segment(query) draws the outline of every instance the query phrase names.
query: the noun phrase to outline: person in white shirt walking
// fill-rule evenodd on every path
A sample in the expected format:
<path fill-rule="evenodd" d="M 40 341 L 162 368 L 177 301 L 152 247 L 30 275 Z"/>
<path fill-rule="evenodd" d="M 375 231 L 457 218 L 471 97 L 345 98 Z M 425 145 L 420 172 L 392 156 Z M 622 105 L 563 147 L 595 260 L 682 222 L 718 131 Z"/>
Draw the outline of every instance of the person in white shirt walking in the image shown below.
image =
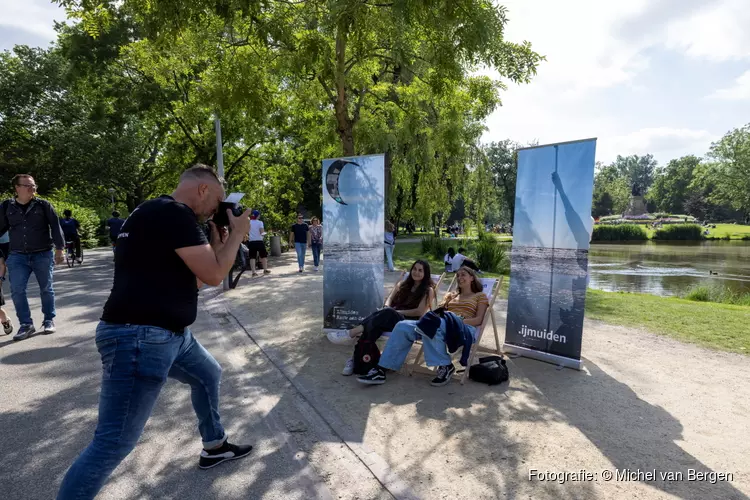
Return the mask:
<path fill-rule="evenodd" d="M 260 214 L 259 210 L 253 210 L 251 214 L 248 245 L 250 260 L 250 265 L 253 277 L 258 276 L 256 269 L 256 257 L 260 257 L 260 263 L 264 274 L 269 274 L 272 272 L 268 269 L 267 262 L 268 255 L 263 238 L 266 233 L 264 227 L 264 223 L 259 220 Z"/>
<path fill-rule="evenodd" d="M 387 220 L 385 223 L 384 241 L 384 245 L 387 259 L 388 271 L 393 272 L 395 271 L 393 260 L 393 253 L 395 246 L 395 226 L 391 221 Z"/>

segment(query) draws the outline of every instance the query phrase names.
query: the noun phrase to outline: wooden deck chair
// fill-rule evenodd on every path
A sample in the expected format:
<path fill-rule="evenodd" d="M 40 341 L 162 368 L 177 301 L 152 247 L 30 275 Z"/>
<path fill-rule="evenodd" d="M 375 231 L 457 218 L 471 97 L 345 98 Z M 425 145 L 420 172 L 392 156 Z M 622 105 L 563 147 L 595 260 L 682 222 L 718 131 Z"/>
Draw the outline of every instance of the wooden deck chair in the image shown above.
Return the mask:
<path fill-rule="evenodd" d="M 463 385 L 468 377 L 469 371 L 477 354 L 482 353 L 501 355 L 502 351 L 493 309 L 495 300 L 500 291 L 504 277 L 502 275 L 499 279 L 491 278 L 480 278 L 482 284 L 484 293 L 488 296 L 489 304 L 481 324 L 476 328 L 477 332 L 476 342 L 472 345 L 466 368 L 459 382 Z M 423 356 L 423 346 L 420 342 L 420 349 L 415 360 L 409 367 L 408 374 L 411 376 L 415 371 L 420 373 L 435 374 L 431 368 L 420 366 Z M 489 349 L 480 345 L 483 334 L 489 320 L 491 321 L 493 329 L 495 341 L 495 349 Z M 449 293 L 457 287 L 457 282 L 455 276 L 449 288 Z M 461 353 L 460 349 L 457 353 Z"/>
<path fill-rule="evenodd" d="M 439 275 L 431 274 L 432 281 L 435 283 L 434 288 L 434 294 L 435 296 L 433 304 L 430 307 L 431 309 L 436 308 L 439 302 L 438 297 L 439 289 L 446 275 L 445 272 Z M 393 296 L 395 292 L 397 284 L 404 280 L 408 274 L 407 270 L 402 272 L 397 282 L 393 287 L 384 302 L 384 307 L 387 302 L 389 298 Z M 388 338 L 391 332 L 384 332 L 381 338 Z"/>

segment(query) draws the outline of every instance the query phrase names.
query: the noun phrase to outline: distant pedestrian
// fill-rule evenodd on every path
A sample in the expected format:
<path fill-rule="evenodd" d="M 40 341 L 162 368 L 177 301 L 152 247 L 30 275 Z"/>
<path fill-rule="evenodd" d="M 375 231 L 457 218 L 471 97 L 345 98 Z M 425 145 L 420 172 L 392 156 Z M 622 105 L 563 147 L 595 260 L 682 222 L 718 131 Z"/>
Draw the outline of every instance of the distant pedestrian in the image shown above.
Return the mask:
<path fill-rule="evenodd" d="M 268 255 L 264 240 L 265 233 L 264 224 L 260 219 L 260 212 L 254 209 L 251 214 L 250 221 L 249 237 L 247 247 L 249 251 L 250 265 L 253 277 L 258 276 L 256 269 L 256 259 L 259 259 L 264 274 L 270 274 L 271 272 L 268 268 L 267 259 Z"/>
<path fill-rule="evenodd" d="M 392 272 L 395 271 L 393 260 L 393 252 L 395 248 L 395 228 L 393 224 L 389 219 L 385 223 L 384 241 L 386 256 L 387 258 L 388 270 Z"/>
<path fill-rule="evenodd" d="M 114 252 L 117 242 L 118 237 L 125 220 L 120 217 L 120 213 L 115 210 L 112 213 L 112 217 L 108 219 L 106 224 L 109 234 L 111 244 Z"/>
<path fill-rule="evenodd" d="M 203 445 L 198 464 L 200 469 L 208 469 L 227 461 L 246 457 L 253 448 L 248 445 L 236 445 L 229 442 L 219 414 L 219 389 L 222 370 L 218 363 L 196 339 L 188 326 L 196 321 L 198 306 L 198 288 L 202 282 L 215 286 L 221 283 L 234 263 L 240 243 L 249 230 L 249 210 L 235 218 L 228 209 L 229 231 L 210 222 L 211 244 L 200 224 L 215 213 L 225 196 L 221 181 L 210 167 L 196 165 L 183 173 L 173 194 L 144 202 L 134 210 L 123 226 L 117 246 L 113 288 L 96 331 L 96 344 L 103 366 L 98 421 L 93 440 L 67 471 L 58 494 L 58 500 L 93 499 L 118 465 L 135 447 L 152 412 L 160 392 L 169 377 L 190 386 L 192 403 Z M 160 496 L 167 497 L 173 492 L 163 491 Z"/>
<path fill-rule="evenodd" d="M 318 217 L 314 216 L 311 220 L 310 234 L 311 248 L 313 256 L 314 266 L 314 271 L 319 271 L 320 255 L 323 244 L 323 228 Z"/>
<path fill-rule="evenodd" d="M 79 232 L 80 226 L 80 222 L 76 219 L 72 217 L 72 212 L 69 208 L 63 211 L 63 219 L 60 220 L 60 225 L 66 242 L 73 242 L 75 249 L 75 257 L 78 263 L 81 264 L 83 257 L 81 241 Z"/>
<path fill-rule="evenodd" d="M 304 218 L 302 214 L 298 214 L 296 223 L 291 226 L 289 238 L 289 245 L 294 247 L 296 252 L 299 269 L 299 273 L 304 272 L 304 265 L 307 246 L 310 240 L 309 227 L 304 221 Z"/>
<path fill-rule="evenodd" d="M 7 200 L 0 204 L 0 235 L 8 231 L 10 239 L 10 250 L 6 260 L 11 288 L 11 294 L 20 326 L 13 340 L 23 340 L 36 332 L 32 318 L 27 296 L 28 282 L 32 272 L 36 277 L 40 290 L 43 314 L 42 333 L 49 334 L 56 332 L 54 320 L 56 315 L 53 282 L 53 269 L 55 263 L 60 264 L 64 261 L 63 251 L 65 244 L 57 213 L 48 201 L 36 197 L 36 185 L 32 176 L 25 174 L 15 175 L 12 181 L 16 194 L 14 199 Z M 55 249 L 54 257 L 52 251 L 53 245 Z"/>
<path fill-rule="evenodd" d="M 6 277 L 7 266 L 5 264 L 5 259 L 7 251 L 8 251 L 6 245 L 2 240 L 7 237 L 7 232 L 0 237 L 0 323 L 2 326 L 4 334 L 9 336 L 13 331 L 13 325 L 11 320 L 3 308 L 5 302 L 2 288 Z"/>

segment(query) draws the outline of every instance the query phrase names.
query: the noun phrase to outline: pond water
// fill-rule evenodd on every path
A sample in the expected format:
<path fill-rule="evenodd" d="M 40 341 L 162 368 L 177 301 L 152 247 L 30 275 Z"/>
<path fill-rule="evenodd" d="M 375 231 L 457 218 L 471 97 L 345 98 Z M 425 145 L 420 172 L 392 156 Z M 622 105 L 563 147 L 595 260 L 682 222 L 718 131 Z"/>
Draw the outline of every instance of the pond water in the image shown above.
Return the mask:
<path fill-rule="evenodd" d="M 750 241 L 715 241 L 674 243 L 649 242 L 611 244 L 601 243 L 592 244 L 589 254 L 590 287 L 601 290 L 646 293 L 665 296 L 683 295 L 694 284 L 720 284 L 738 292 L 750 292 Z"/>

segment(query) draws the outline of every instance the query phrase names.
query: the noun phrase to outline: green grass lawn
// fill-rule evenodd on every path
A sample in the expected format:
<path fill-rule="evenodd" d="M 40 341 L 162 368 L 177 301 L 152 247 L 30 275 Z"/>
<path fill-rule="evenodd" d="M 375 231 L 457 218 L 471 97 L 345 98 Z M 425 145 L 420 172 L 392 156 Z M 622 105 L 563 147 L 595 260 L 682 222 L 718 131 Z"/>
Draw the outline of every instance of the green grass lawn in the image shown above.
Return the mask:
<path fill-rule="evenodd" d="M 652 332 L 672 337 L 676 339 L 716 349 L 745 354 L 750 354 L 750 307 L 691 301 L 682 299 L 661 297 L 646 294 L 616 293 L 589 290 L 587 296 L 586 317 L 617 325 L 640 327 Z"/>
<path fill-rule="evenodd" d="M 716 238 L 727 238 L 727 236 L 731 239 L 744 239 L 742 238 L 750 239 L 750 225 L 728 224 L 716 224 L 716 228 L 709 229 L 709 237 Z"/>

